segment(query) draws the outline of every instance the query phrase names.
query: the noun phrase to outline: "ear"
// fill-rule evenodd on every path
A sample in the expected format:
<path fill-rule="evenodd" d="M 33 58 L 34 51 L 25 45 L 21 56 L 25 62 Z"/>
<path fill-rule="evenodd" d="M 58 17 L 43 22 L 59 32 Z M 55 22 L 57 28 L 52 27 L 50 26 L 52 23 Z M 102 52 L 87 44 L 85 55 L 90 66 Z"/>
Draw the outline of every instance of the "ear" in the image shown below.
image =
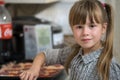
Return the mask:
<path fill-rule="evenodd" d="M 106 33 L 107 27 L 108 24 L 106 23 L 104 23 L 102 28 L 102 32 L 103 34 Z"/>

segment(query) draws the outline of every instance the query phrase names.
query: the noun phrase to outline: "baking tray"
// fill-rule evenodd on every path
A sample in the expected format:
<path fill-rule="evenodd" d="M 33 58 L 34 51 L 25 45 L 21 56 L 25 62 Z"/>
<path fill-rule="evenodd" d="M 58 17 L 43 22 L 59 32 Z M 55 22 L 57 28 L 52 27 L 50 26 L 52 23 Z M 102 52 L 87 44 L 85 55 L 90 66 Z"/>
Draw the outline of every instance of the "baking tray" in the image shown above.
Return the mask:
<path fill-rule="evenodd" d="M 62 70 L 58 70 L 57 73 L 52 75 L 53 76 L 42 77 L 42 76 L 37 79 L 38 80 L 57 80 L 57 77 L 61 77 L 60 76 L 62 73 L 64 69 L 60 69 Z M 3 74 L 2 76 L 0 73 L 0 80 L 20 80 L 19 76 L 6 76 Z M 23 63 L 28 62 L 32 62 L 34 60 L 23 60 L 21 61 L 16 61 L 16 65 L 17 64 L 21 62 Z"/>
<path fill-rule="evenodd" d="M 0 76 L 0 80 L 20 80 L 20 78 L 18 77 L 12 77 L 4 76 Z M 56 77 L 49 77 L 47 78 L 39 78 L 36 80 L 55 80 Z"/>
<path fill-rule="evenodd" d="M 64 77 L 64 70 L 61 70 L 59 73 L 51 77 L 40 77 L 36 79 L 38 80 L 57 80 L 61 78 L 63 75 Z M 17 75 L 16 77 L 14 76 L 15 77 L 11 76 L 0 76 L 0 80 L 20 80 L 20 79 Z"/>

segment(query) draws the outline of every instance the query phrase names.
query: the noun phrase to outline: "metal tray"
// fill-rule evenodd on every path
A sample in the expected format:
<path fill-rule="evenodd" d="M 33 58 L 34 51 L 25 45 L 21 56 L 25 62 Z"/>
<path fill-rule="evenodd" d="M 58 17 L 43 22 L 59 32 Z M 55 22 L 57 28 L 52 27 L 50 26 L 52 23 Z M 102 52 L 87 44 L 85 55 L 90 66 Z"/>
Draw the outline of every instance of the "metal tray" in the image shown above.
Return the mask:
<path fill-rule="evenodd" d="M 20 78 L 18 77 L 12 77 L 4 76 L 0 76 L 0 80 L 20 80 Z M 36 80 L 54 80 L 55 77 L 50 77 L 48 78 L 39 78 Z"/>
<path fill-rule="evenodd" d="M 40 77 L 36 79 L 39 80 L 60 80 L 61 77 L 62 79 L 62 80 L 66 79 L 64 78 L 65 76 L 64 70 L 61 70 L 60 73 L 57 74 L 51 77 Z M 20 80 L 20 79 L 17 75 L 16 77 L 10 76 L 0 76 L 0 80 Z"/>
<path fill-rule="evenodd" d="M 51 76 L 45 77 L 40 77 L 36 80 L 57 80 L 58 76 L 60 79 L 61 73 L 62 75 L 64 70 L 61 70 L 59 71 L 55 74 Z M 4 76 L 0 75 L 0 80 L 20 80 L 19 76 Z M 32 62 L 32 60 L 23 60 L 21 61 L 16 61 L 16 63 L 17 63 L 24 62 L 22 63 L 27 62 Z"/>

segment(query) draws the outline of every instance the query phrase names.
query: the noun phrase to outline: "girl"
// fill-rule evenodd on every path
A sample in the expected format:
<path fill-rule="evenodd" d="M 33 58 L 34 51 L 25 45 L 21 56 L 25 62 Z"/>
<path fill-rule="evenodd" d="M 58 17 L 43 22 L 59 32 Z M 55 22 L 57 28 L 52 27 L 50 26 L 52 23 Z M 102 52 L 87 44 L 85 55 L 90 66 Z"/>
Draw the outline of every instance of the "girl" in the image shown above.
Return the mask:
<path fill-rule="evenodd" d="M 27 71 L 26 71 L 19 75 L 22 80 L 34 80 L 38 77 L 41 66 L 45 63 L 48 65 L 57 63 L 64 64 L 65 62 L 65 67 L 68 72 L 69 67 L 70 69 L 70 74 L 69 72 L 70 78 L 70 80 L 120 80 L 120 66 L 113 58 L 113 23 L 112 19 L 113 17 L 112 13 L 111 6 L 107 4 L 103 4 L 97 0 L 80 0 L 82 1 L 77 1 L 72 7 L 70 11 L 69 20 L 71 28 L 73 32 L 74 37 L 76 41 L 76 44 L 70 47 L 65 48 L 61 49 L 48 49 L 45 51 L 38 54 L 34 60 L 32 67 Z"/>

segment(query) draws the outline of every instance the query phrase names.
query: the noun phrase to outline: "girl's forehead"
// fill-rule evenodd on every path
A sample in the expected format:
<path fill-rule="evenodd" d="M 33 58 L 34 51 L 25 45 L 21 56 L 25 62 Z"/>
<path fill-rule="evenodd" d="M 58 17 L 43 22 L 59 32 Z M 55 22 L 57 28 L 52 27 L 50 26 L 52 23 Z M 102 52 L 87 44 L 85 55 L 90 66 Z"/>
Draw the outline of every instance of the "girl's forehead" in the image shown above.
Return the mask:
<path fill-rule="evenodd" d="M 83 23 L 81 20 L 79 24 L 90 24 L 97 23 L 94 17 L 93 16 L 91 20 L 91 18 L 87 16 L 86 19 L 87 20 Z"/>

